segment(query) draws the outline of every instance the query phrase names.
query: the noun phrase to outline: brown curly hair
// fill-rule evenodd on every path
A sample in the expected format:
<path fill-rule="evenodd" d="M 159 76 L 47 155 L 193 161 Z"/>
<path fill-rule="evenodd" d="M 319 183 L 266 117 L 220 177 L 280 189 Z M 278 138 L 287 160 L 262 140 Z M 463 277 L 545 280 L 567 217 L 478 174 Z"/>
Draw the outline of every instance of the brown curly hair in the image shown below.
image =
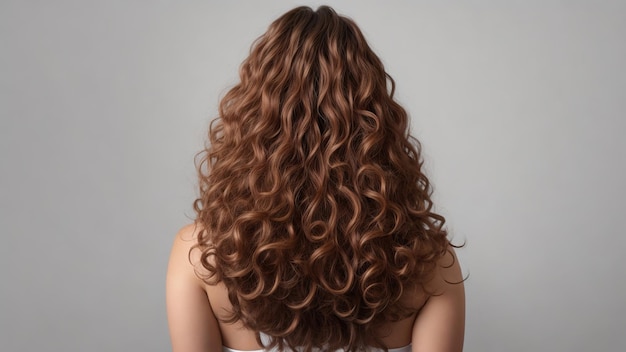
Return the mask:
<path fill-rule="evenodd" d="M 393 100 L 395 84 L 355 23 L 324 5 L 315 11 L 308 7 L 296 7 L 273 22 L 265 34 L 258 38 L 240 69 L 240 81 L 221 99 L 218 118 L 211 122 L 208 135 L 210 144 L 196 156 L 200 195 L 192 204 L 202 228 L 195 247 L 202 251 L 201 262 L 208 274 L 200 276 L 208 285 L 223 281 L 234 309 L 228 322 L 241 321 L 247 328 L 267 334 L 272 340 L 268 348 L 302 347 L 309 352 L 314 347 L 357 351 L 373 339 L 376 346 L 386 349 L 376 331 L 384 322 L 400 320 L 416 312 L 418 308 L 404 305 L 399 298 L 410 289 L 424 287 L 449 245 L 443 217 L 432 211 L 431 187 L 422 170 L 419 142 L 409 134 L 407 112 Z"/>

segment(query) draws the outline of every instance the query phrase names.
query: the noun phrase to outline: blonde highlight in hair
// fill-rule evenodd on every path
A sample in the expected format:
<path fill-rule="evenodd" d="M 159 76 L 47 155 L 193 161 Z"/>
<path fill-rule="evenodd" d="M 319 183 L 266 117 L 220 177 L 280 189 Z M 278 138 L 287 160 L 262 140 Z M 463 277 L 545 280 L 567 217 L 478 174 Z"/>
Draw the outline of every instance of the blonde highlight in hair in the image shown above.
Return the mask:
<path fill-rule="evenodd" d="M 394 83 L 354 22 L 323 5 L 316 12 L 308 7 L 298 7 L 279 17 L 253 45 L 249 56 L 240 67 L 240 82 L 221 99 L 218 119 L 212 121 L 209 132 L 210 145 L 197 155 L 200 196 L 193 202 L 198 222 L 203 225 L 196 245 L 202 252 L 202 265 L 209 274 L 202 278 L 209 284 L 224 282 L 233 308 L 229 322 L 240 321 L 247 327 L 272 337 L 269 347 L 344 349 L 352 352 L 372 343 L 386 349 L 376 331 L 384 322 L 395 321 L 415 313 L 417 308 L 404 305 L 400 299 L 407 290 L 425 285 L 449 245 L 443 217 L 432 211 L 431 187 L 422 170 L 419 142 L 409 134 L 407 112 L 393 100 Z"/>

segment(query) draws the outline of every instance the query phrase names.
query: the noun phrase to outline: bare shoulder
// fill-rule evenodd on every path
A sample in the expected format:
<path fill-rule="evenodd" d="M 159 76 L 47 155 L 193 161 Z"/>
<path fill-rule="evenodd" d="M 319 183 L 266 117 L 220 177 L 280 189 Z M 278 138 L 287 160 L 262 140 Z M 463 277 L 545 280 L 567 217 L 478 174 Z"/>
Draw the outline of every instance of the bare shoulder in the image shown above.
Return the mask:
<path fill-rule="evenodd" d="M 194 250 L 194 246 L 197 242 L 198 235 L 201 230 L 200 225 L 191 224 L 183 227 L 176 233 L 170 256 L 166 278 L 166 299 L 168 322 L 172 344 L 174 351 L 215 351 L 221 348 L 221 339 L 218 324 L 213 313 L 211 305 L 204 290 L 203 283 L 196 274 L 196 268 L 201 267 L 199 264 L 200 250 Z"/>
<path fill-rule="evenodd" d="M 168 269 L 168 281 L 179 280 L 184 280 L 188 285 L 192 285 L 204 288 L 204 282 L 200 279 L 200 275 L 204 274 L 204 269 L 200 262 L 201 256 L 201 249 L 194 247 L 198 241 L 198 235 L 202 230 L 202 226 L 196 223 L 192 223 L 186 225 L 179 229 L 174 238 L 170 254 Z"/>
<path fill-rule="evenodd" d="M 463 348 L 465 324 L 465 295 L 463 279 L 460 264 L 453 247 L 449 247 L 448 252 L 440 258 L 433 279 L 427 284 L 427 289 L 433 293 L 428 299 L 414 322 L 412 342 L 414 351 L 460 352 Z"/>

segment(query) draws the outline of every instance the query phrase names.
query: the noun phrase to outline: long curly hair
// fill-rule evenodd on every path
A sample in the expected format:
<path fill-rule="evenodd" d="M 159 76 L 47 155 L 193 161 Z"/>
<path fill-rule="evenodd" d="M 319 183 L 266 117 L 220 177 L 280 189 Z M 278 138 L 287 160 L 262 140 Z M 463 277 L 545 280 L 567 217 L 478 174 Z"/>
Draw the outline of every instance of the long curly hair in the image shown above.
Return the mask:
<path fill-rule="evenodd" d="M 200 196 L 192 203 L 202 228 L 194 247 L 202 250 L 201 263 L 208 273 L 200 276 L 207 284 L 224 283 L 233 309 L 227 322 L 240 321 L 249 329 L 270 336 L 268 348 L 339 349 L 356 351 L 370 344 L 386 349 L 377 330 L 385 322 L 401 320 L 419 309 L 402 303 L 401 298 L 408 290 L 425 287 L 440 259 L 449 248 L 444 217 L 432 211 L 431 186 L 422 169 L 419 142 L 409 134 L 407 112 L 393 99 L 395 84 L 353 20 L 337 14 L 331 7 L 322 6 L 315 11 L 308 7 L 298 7 L 282 15 L 253 44 L 249 56 L 240 66 L 240 81 L 220 100 L 219 117 L 211 122 L 208 135 L 210 143 L 196 155 Z"/>

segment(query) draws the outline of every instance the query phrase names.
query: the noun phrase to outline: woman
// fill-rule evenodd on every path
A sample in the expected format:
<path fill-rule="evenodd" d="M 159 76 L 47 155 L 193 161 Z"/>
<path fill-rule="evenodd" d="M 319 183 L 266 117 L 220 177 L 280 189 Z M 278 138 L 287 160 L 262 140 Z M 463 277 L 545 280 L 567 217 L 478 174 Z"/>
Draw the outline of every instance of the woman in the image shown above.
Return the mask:
<path fill-rule="evenodd" d="M 201 154 L 199 165 L 200 197 L 193 203 L 198 219 L 178 232 L 173 246 L 167 277 L 167 308 L 173 351 L 325 350 L 366 351 L 462 351 L 464 329 L 464 290 L 459 265 L 443 225 L 445 218 L 432 212 L 431 187 L 422 171 L 418 141 L 409 135 L 407 112 L 393 100 L 394 83 L 354 22 L 323 6 L 316 11 L 304 6 L 291 10 L 272 23 L 267 32 L 257 40 L 240 69 L 240 82 L 226 94 L 220 104 L 219 118 L 212 123 L 209 132 L 210 145 Z"/>

